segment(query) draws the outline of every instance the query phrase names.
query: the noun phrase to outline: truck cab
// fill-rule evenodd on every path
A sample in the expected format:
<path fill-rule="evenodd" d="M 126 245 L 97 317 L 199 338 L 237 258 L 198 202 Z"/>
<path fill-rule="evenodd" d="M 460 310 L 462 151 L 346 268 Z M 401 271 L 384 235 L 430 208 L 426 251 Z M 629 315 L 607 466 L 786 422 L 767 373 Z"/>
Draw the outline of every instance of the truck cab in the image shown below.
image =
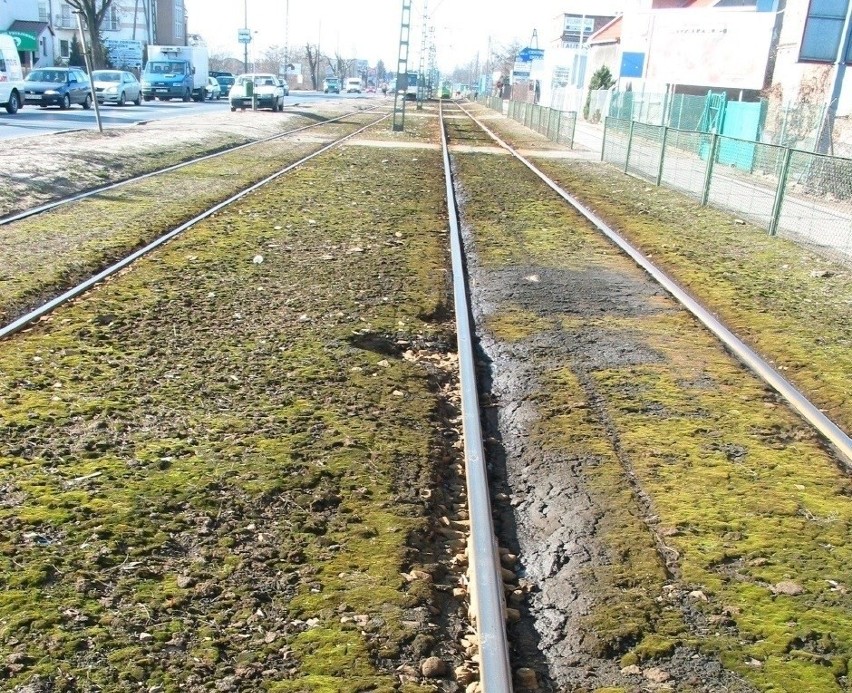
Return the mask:
<path fill-rule="evenodd" d="M 336 77 L 329 77 L 324 80 L 323 87 L 324 93 L 340 93 L 341 88 L 340 84 L 340 80 Z"/>
<path fill-rule="evenodd" d="M 145 66 L 141 79 L 142 95 L 145 101 L 149 101 L 155 98 L 165 100 L 179 98 L 186 102 L 192 100 L 203 101 L 209 76 L 207 52 L 204 46 L 148 46 L 149 59 Z"/>

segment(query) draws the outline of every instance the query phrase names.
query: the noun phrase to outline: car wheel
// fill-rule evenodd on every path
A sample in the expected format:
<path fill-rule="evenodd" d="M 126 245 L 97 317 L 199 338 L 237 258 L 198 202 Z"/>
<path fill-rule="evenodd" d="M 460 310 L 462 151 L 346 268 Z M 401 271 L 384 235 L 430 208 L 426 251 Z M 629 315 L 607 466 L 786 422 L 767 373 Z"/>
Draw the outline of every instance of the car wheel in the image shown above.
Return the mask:
<path fill-rule="evenodd" d="M 83 110 L 88 110 L 92 108 L 92 99 L 91 94 L 87 94 L 82 105 Z"/>
<path fill-rule="evenodd" d="M 60 106 L 61 109 L 66 110 L 70 108 L 71 104 L 71 100 L 70 95 L 66 94 L 65 94 L 62 100 L 62 102 Z"/>
<path fill-rule="evenodd" d="M 235 112 L 236 111 L 236 107 L 235 106 L 231 106 L 230 108 L 231 112 Z"/>
<path fill-rule="evenodd" d="M 142 100 L 142 96 L 140 91 L 137 95 L 136 99 L 134 100 L 134 104 L 137 106 L 141 106 Z"/>
<path fill-rule="evenodd" d="M 17 91 L 12 91 L 9 97 L 8 102 L 5 107 L 7 113 L 12 114 L 17 113 L 20 107 L 19 98 Z"/>
<path fill-rule="evenodd" d="M 126 96 L 124 92 L 121 92 L 117 101 L 117 106 L 125 106 L 126 100 Z"/>
<path fill-rule="evenodd" d="M 183 102 L 189 102 L 191 99 L 191 93 L 188 89 L 184 94 L 182 98 Z"/>

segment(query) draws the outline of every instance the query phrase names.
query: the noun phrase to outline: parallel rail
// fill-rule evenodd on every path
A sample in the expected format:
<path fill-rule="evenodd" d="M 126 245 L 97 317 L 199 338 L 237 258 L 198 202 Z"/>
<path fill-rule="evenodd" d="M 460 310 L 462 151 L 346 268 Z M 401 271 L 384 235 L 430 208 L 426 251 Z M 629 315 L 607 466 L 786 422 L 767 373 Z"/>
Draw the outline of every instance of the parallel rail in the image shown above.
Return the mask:
<path fill-rule="evenodd" d="M 643 254 L 574 197 L 498 136 L 459 103 L 459 108 L 497 143 L 524 165 L 588 220 L 611 241 L 630 257 L 703 324 L 745 365 L 786 400 L 792 408 L 822 435 L 836 449 L 848 469 L 852 469 L 852 438 L 831 420 L 767 362 L 741 340 L 709 311 L 685 291 L 670 277 L 655 265 Z"/>
<path fill-rule="evenodd" d="M 238 145 L 198 157 L 170 166 L 141 174 L 137 176 L 94 188 L 37 206 L 23 211 L 0 217 L 0 226 L 23 220 L 71 203 L 80 201 L 117 188 L 171 172 L 247 148 L 284 138 L 303 131 L 319 127 L 342 120 L 351 116 L 369 112 L 379 107 L 373 107 L 366 109 L 354 111 L 324 121 L 303 126 L 267 137 Z"/>
<path fill-rule="evenodd" d="M 470 525 L 470 544 L 471 598 L 479 641 L 480 667 L 480 685 L 483 693 L 508 693 L 513 689 L 505 627 L 505 601 L 499 557 L 493 524 L 475 375 L 475 362 L 462 248 L 462 240 L 457 217 L 457 208 L 442 108 L 439 113 L 443 154 L 450 233 L 456 322 L 460 369 L 463 430 Z"/>
<path fill-rule="evenodd" d="M 342 137 L 265 178 L 217 204 L 174 229 L 162 235 L 144 247 L 134 252 L 107 268 L 12 322 L 0 328 L 0 339 L 6 338 L 25 328 L 29 324 L 48 314 L 60 306 L 85 292 L 100 282 L 121 270 L 201 221 L 274 180 L 370 128 L 388 118 L 391 114 L 385 114 L 368 124 L 349 134 Z"/>

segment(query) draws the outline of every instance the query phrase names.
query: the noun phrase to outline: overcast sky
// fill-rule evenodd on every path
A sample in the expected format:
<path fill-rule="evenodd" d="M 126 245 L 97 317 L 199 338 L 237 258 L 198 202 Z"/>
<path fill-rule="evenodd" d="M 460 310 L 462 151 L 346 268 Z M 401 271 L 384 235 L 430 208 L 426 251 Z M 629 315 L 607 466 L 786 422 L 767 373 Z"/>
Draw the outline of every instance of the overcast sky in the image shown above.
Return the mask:
<path fill-rule="evenodd" d="M 529 43 L 533 30 L 537 29 L 541 47 L 545 47 L 554 36 L 553 18 L 576 0 L 429 0 L 430 24 L 435 27 L 438 65 L 444 72 L 475 58 L 478 50 L 484 61 L 490 36 L 495 43 L 506 44 L 515 39 L 525 45 Z M 402 1 L 398 0 L 289 0 L 289 43 L 291 47 L 320 42 L 322 52 L 332 54 L 339 51 L 344 58 L 368 59 L 372 66 L 381 58 L 389 69 L 394 69 L 397 62 Z M 242 58 L 243 48 L 237 41 L 237 31 L 244 26 L 247 7 L 249 29 L 257 32 L 251 49 L 259 52 L 273 45 L 284 46 L 286 0 L 184 0 L 189 16 L 189 32 L 200 34 L 206 41 L 211 53 L 226 53 Z M 413 0 L 410 60 L 419 60 L 423 6 L 423 0 Z M 596 5 L 603 0 L 591 0 Z"/>

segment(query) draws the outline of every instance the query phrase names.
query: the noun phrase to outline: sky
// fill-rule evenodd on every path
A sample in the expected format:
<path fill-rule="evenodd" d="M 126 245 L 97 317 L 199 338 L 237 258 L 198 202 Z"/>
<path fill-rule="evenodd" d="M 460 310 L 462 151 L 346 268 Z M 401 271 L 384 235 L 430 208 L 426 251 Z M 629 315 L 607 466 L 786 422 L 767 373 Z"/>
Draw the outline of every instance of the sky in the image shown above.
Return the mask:
<path fill-rule="evenodd" d="M 184 0 L 189 17 L 189 33 L 202 35 L 211 54 L 220 53 L 242 58 L 244 49 L 237 41 L 238 28 L 244 28 L 246 9 L 249 29 L 254 33 L 250 50 L 259 54 L 272 45 L 283 46 L 286 26 L 291 47 L 320 43 L 321 52 L 331 54 L 340 53 L 343 58 L 367 59 L 372 66 L 381 58 L 388 69 L 395 69 L 398 57 L 402 0 L 289 0 L 289 14 L 285 23 L 286 0 Z M 528 46 L 534 29 L 538 31 L 539 45 L 544 48 L 554 36 L 554 17 L 574 0 L 428 0 L 429 26 L 435 26 L 437 64 L 442 71 L 448 72 L 475 59 L 478 51 L 481 60 L 485 60 L 489 38 L 496 44 L 506 45 L 514 40 Z M 423 0 L 412 0 L 412 21 L 409 65 L 419 60 L 422 32 Z"/>

